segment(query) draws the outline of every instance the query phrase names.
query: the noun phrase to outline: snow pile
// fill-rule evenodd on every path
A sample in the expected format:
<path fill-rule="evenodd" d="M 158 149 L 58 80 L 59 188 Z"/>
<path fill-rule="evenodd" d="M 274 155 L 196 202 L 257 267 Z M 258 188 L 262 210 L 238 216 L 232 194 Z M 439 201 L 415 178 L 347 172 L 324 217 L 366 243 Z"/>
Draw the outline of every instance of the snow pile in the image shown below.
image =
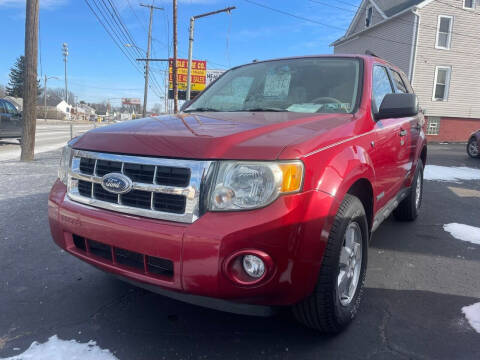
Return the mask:
<path fill-rule="evenodd" d="M 465 316 L 470 325 L 476 332 L 480 333 L 480 303 L 475 303 L 475 304 L 468 306 L 466 306 L 462 308 L 462 312 Z"/>
<path fill-rule="evenodd" d="M 426 165 L 424 172 L 424 180 L 445 181 L 456 182 L 462 180 L 480 180 L 480 170 L 478 169 L 466 167 L 449 167 L 433 165 Z"/>
<path fill-rule="evenodd" d="M 456 239 L 468 242 L 475 244 L 480 245 L 480 228 L 458 223 L 451 223 L 449 224 L 445 224 L 443 227 L 445 231 L 450 233 Z"/>
<path fill-rule="evenodd" d="M 87 343 L 82 344 L 73 340 L 67 341 L 59 339 L 55 334 L 46 343 L 40 344 L 37 342 L 33 342 L 31 346 L 23 353 L 12 357 L 0 360 L 119 360 L 108 350 L 104 350 L 98 347 L 95 341 L 90 341 Z"/>

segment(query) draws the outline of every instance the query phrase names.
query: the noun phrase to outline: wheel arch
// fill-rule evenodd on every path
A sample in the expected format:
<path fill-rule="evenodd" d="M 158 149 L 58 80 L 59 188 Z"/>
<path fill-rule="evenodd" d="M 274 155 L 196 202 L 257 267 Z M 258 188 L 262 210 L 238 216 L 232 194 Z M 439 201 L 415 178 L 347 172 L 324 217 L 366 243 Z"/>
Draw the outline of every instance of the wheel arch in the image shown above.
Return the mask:
<path fill-rule="evenodd" d="M 356 181 L 349 189 L 347 193 L 356 197 L 360 200 L 365 210 L 366 215 L 368 224 L 369 231 L 371 231 L 373 225 L 374 203 L 373 187 L 370 181 L 365 178 L 361 178 Z"/>

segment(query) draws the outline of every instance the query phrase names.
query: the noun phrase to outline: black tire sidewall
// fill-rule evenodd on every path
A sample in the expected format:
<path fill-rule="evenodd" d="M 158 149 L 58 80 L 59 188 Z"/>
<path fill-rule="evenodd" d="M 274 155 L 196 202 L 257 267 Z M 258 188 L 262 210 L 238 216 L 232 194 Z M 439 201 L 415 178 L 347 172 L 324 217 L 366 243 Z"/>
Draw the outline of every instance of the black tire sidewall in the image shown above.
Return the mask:
<path fill-rule="evenodd" d="M 334 260 L 334 269 L 336 269 L 332 275 L 332 286 L 334 290 L 332 293 L 336 320 L 339 325 L 344 326 L 349 323 L 355 316 L 359 308 L 362 295 L 365 278 L 368 259 L 368 238 L 369 236 L 368 225 L 364 209 L 360 201 L 355 197 L 351 205 L 341 216 L 343 216 L 342 222 L 334 240 L 336 246 Z M 339 270 L 340 253 L 343 245 L 344 235 L 347 228 L 351 222 L 356 222 L 360 227 L 362 234 L 362 264 L 360 274 L 356 291 L 352 300 L 349 305 L 345 306 L 341 304 L 338 294 L 338 287 L 337 285 Z"/>
<path fill-rule="evenodd" d="M 476 155 L 471 154 L 470 151 L 470 144 L 475 141 L 476 143 L 477 141 L 477 150 L 479 145 L 478 142 L 475 138 L 472 138 L 468 141 L 467 146 L 467 153 L 470 157 L 475 158 L 479 157 L 480 155 L 480 154 L 475 156 Z"/>
<path fill-rule="evenodd" d="M 412 197 L 411 201 L 414 215 L 415 219 L 418 215 L 423 201 L 423 192 L 424 182 L 423 178 L 424 166 L 422 160 L 419 160 L 417 166 L 414 182 L 412 183 L 411 190 L 411 197 Z M 418 207 L 418 209 L 416 205 L 416 190 L 417 182 L 421 181 L 420 203 Z"/>

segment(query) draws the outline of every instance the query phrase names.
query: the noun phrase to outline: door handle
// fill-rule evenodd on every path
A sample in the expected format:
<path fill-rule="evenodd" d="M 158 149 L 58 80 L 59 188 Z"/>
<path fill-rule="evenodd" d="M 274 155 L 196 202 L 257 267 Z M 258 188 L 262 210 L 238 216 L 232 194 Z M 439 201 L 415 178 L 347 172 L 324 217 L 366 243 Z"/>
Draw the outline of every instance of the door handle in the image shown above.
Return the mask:
<path fill-rule="evenodd" d="M 403 129 L 401 129 L 399 135 L 401 137 L 407 136 L 407 130 Z"/>

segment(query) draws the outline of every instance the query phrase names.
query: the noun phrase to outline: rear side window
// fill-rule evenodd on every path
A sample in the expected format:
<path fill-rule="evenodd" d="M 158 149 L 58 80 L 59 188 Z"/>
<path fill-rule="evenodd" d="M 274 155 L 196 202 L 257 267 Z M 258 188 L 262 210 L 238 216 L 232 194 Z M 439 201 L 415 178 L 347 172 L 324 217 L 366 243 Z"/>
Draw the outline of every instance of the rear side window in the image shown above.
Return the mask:
<path fill-rule="evenodd" d="M 400 74 L 394 70 L 391 70 L 392 78 L 395 84 L 397 94 L 398 93 L 407 93 L 409 92 Z"/>
<path fill-rule="evenodd" d="M 393 93 L 392 83 L 391 82 L 386 68 L 382 66 L 374 66 L 373 73 L 373 94 L 372 94 L 376 112 L 378 111 L 385 96 L 389 94 Z"/>
<path fill-rule="evenodd" d="M 0 114 L 2 114 L 7 113 L 6 108 L 4 104 L 4 101 L 0 100 Z"/>

